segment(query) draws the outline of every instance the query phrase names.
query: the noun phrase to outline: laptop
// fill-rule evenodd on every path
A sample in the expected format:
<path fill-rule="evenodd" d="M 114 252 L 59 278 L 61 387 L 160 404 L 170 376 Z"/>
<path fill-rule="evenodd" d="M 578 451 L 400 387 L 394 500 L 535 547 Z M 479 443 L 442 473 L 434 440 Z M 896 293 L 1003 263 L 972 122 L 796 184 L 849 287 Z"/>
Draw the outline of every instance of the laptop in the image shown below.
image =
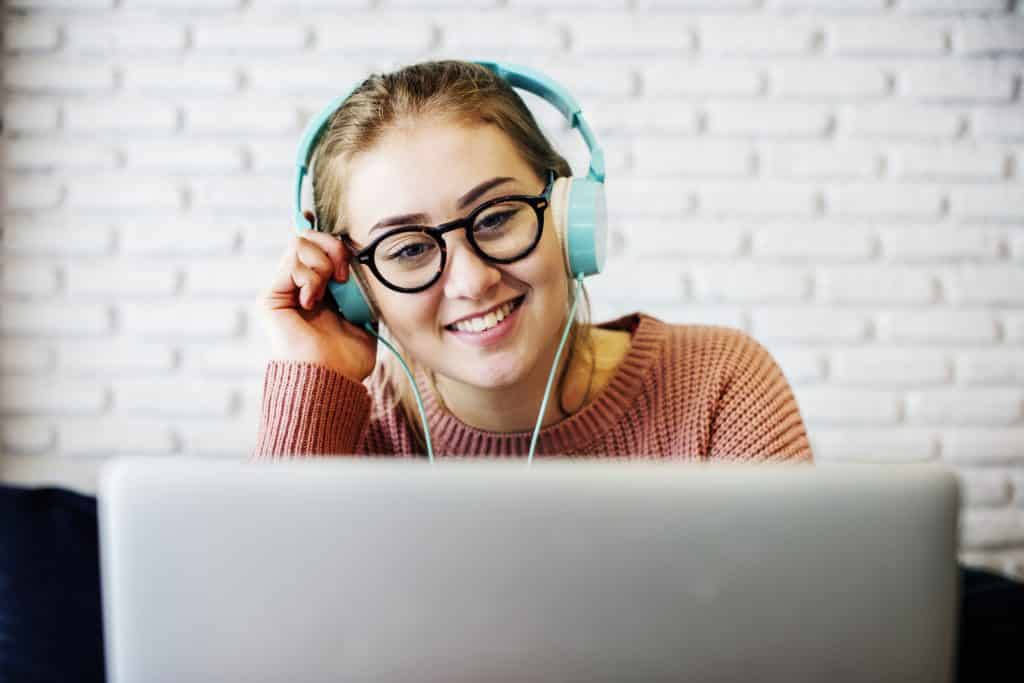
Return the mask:
<path fill-rule="evenodd" d="M 192 459 L 123 458 L 107 462 L 101 470 L 98 492 L 105 644 L 109 681 L 651 681 L 949 681 L 952 677 L 959 587 L 957 557 L 958 490 L 955 472 L 938 465 L 721 465 L 552 459 L 533 463 L 475 460 L 434 464 L 403 459 L 339 458 L 252 463 Z"/>

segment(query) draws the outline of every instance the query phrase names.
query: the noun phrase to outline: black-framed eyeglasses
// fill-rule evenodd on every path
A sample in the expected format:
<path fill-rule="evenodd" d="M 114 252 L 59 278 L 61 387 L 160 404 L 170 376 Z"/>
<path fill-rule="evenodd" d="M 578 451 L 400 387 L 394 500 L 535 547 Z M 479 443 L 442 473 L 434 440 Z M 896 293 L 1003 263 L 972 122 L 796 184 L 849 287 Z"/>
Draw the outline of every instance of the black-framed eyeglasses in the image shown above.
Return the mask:
<path fill-rule="evenodd" d="M 383 285 L 398 292 L 413 293 L 427 289 L 441 277 L 447 261 L 447 248 L 443 234 L 465 228 L 468 242 L 476 254 L 486 261 L 502 264 L 512 263 L 529 255 L 540 241 L 543 229 L 543 214 L 549 203 L 555 174 L 550 171 L 547 184 L 540 195 L 512 195 L 495 198 L 484 202 L 463 218 L 437 226 L 405 226 L 386 233 L 352 255 L 361 264 L 366 265 Z M 346 235 L 341 238 L 352 249 L 357 248 Z"/>

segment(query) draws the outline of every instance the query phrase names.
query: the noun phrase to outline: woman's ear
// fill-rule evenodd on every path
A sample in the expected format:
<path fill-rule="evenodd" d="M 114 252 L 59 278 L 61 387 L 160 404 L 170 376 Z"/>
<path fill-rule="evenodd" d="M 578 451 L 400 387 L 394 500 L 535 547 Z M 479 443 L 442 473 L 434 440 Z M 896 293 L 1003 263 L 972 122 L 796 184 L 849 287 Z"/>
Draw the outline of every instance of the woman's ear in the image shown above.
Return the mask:
<path fill-rule="evenodd" d="M 552 188 L 549 209 L 551 213 L 553 228 L 558 240 L 559 247 L 566 272 L 571 278 L 572 274 L 567 245 L 568 193 L 572 182 L 572 177 L 561 176 L 556 179 Z"/>

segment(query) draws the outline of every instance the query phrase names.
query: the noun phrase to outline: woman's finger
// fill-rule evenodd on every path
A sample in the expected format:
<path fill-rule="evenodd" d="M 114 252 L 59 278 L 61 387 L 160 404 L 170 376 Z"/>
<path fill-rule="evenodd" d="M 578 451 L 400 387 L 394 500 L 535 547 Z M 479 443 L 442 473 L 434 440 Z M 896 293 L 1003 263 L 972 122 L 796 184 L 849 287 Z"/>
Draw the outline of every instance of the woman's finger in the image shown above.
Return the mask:
<path fill-rule="evenodd" d="M 290 277 L 294 285 L 298 290 L 298 301 L 300 306 L 308 310 L 312 309 L 318 299 L 326 281 L 321 275 L 304 264 L 300 262 L 295 265 Z"/>
<path fill-rule="evenodd" d="M 338 237 L 325 233 L 313 231 L 307 231 L 300 236 L 306 240 L 319 246 L 329 259 L 332 265 L 334 278 L 339 281 L 347 281 L 349 255 L 348 251 Z"/>
<path fill-rule="evenodd" d="M 322 248 L 319 244 L 302 237 L 297 240 L 296 249 L 296 253 L 299 261 L 308 267 L 314 270 L 326 279 L 330 279 L 336 272 L 336 266 Z"/>

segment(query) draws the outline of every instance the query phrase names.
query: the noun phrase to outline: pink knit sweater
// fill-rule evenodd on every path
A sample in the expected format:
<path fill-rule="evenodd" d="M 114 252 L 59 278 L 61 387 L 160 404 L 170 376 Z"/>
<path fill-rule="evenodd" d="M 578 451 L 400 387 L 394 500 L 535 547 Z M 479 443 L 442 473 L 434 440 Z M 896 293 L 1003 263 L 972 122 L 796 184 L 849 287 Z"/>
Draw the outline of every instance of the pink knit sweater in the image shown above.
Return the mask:
<path fill-rule="evenodd" d="M 749 335 L 732 328 L 698 325 L 671 325 L 644 314 L 634 314 L 599 325 L 604 328 L 631 331 L 631 346 L 604 389 L 576 414 L 541 430 L 535 456 L 645 457 L 704 460 L 811 461 L 812 455 L 799 409 L 787 381 L 769 353 Z M 262 416 L 253 460 L 306 455 L 354 454 L 411 456 L 418 454 L 409 425 L 387 390 L 373 376 L 360 384 L 330 369 L 310 363 L 271 361 L 266 368 Z M 493 433 L 473 428 L 439 407 L 437 398 L 420 377 L 420 385 L 436 456 L 526 456 L 533 432 Z"/>

